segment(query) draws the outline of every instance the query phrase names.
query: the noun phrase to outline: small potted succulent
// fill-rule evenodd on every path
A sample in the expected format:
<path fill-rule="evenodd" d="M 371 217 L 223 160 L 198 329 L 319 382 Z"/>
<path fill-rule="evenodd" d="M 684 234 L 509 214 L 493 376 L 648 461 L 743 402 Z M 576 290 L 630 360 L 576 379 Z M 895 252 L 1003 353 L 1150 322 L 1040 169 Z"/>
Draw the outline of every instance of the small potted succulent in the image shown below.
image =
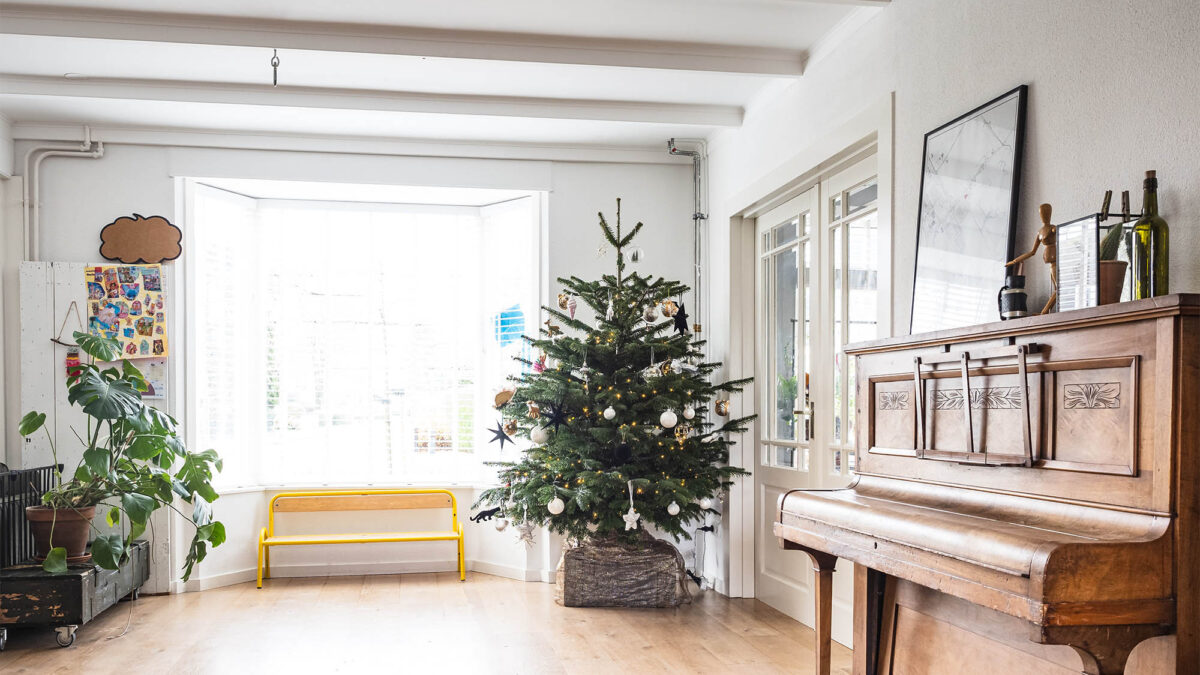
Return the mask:
<path fill-rule="evenodd" d="M 1110 228 L 1100 244 L 1099 256 L 1098 295 L 1098 304 L 1110 304 L 1119 301 L 1121 296 L 1128 265 L 1126 261 L 1117 260 L 1120 247 L 1124 241 L 1125 223 L 1120 223 Z"/>
<path fill-rule="evenodd" d="M 56 464 L 56 484 L 42 496 L 42 505 L 27 508 L 26 513 L 34 535 L 37 554 L 47 572 L 66 572 L 68 562 L 92 560 L 102 568 L 117 569 L 128 557 L 133 541 L 143 534 L 152 513 L 164 507 L 177 511 L 194 524 L 195 531 L 183 568 L 183 580 L 188 580 L 195 564 L 204 559 L 209 545 L 216 547 L 226 539 L 223 523 L 213 520 L 211 503 L 219 497 L 211 484 L 213 473 L 221 470 L 222 462 L 215 451 L 188 452 L 172 417 L 143 402 L 142 393 L 148 389 L 144 376 L 127 360 L 117 367 L 101 368 L 91 363 L 70 368 L 67 379 L 69 403 L 80 407 L 87 418 L 86 434 L 74 433 L 84 445 L 81 461 L 67 480 L 63 477 L 52 435 L 45 429 Z M 115 340 L 77 332 L 73 336 L 81 350 L 98 362 L 112 362 L 121 358 L 121 348 Z M 27 437 L 45 426 L 46 414 L 30 411 L 20 422 L 19 433 Z M 98 505 L 109 506 L 105 522 L 119 531 L 107 534 L 94 526 L 92 520 Z M 191 513 L 186 514 L 178 507 L 186 502 Z"/>

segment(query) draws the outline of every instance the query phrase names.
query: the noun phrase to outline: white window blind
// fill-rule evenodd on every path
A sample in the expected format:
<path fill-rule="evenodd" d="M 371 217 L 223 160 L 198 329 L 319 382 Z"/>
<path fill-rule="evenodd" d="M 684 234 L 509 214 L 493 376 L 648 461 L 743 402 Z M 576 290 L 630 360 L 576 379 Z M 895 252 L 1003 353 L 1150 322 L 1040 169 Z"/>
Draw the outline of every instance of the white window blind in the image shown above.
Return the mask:
<path fill-rule="evenodd" d="M 480 460 L 496 457 L 485 431 L 497 414 L 490 405 L 494 391 L 515 368 L 510 356 L 523 348 L 520 340 L 502 346 L 496 330 L 496 317 L 536 317 L 538 208 L 534 196 L 491 207 L 406 206 L 385 204 L 251 200 L 252 208 L 218 190 L 197 186 L 195 193 L 194 315 L 202 322 L 196 330 L 196 434 L 201 447 L 214 447 L 227 457 L 227 478 L 241 484 L 474 481 L 485 477 Z"/>

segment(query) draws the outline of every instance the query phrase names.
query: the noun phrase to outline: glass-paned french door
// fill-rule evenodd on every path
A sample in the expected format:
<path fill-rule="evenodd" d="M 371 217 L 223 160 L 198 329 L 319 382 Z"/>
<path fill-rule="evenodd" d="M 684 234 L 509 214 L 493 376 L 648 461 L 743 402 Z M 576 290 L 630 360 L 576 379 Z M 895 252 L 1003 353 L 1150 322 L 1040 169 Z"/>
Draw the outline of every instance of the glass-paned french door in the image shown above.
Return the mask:
<path fill-rule="evenodd" d="M 757 218 L 758 261 L 760 413 L 760 466 L 797 472 L 802 487 L 835 487 L 844 484 L 854 469 L 855 368 L 843 351 L 847 344 L 877 337 L 880 312 L 878 273 L 880 250 L 877 204 L 878 189 L 874 156 L 851 165 Z"/>

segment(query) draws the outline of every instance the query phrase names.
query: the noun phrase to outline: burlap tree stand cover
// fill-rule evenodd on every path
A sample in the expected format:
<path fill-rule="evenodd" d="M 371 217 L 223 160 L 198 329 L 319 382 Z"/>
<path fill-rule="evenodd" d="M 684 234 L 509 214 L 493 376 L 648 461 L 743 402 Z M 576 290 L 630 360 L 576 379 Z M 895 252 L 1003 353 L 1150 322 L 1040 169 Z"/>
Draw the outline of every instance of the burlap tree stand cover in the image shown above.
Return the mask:
<path fill-rule="evenodd" d="M 576 546 L 566 546 L 557 569 L 556 602 L 567 607 L 674 607 L 691 601 L 682 556 L 674 546 L 643 532 L 635 543 L 626 543 L 617 538 L 588 538 Z"/>

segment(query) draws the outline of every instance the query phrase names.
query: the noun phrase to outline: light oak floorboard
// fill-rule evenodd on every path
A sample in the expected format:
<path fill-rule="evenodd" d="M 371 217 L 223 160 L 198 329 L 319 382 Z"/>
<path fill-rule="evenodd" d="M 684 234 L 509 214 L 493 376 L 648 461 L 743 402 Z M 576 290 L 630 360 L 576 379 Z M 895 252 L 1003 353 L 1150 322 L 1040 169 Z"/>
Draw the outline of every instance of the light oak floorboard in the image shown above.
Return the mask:
<path fill-rule="evenodd" d="M 121 603 L 80 629 L 74 647 L 60 649 L 50 629 L 10 629 L 8 649 L 0 654 L 0 671 L 7 675 L 84 672 L 97 675 L 360 672 L 593 674 L 680 673 L 812 673 L 813 631 L 756 600 L 730 599 L 711 592 L 696 595 L 694 603 L 675 610 L 563 608 L 553 602 L 553 585 L 521 582 L 473 572 L 464 584 L 448 573 L 270 579 L 260 591 L 250 582 L 197 593 L 140 598 L 136 603 Z M 834 673 L 850 673 L 851 651 L 834 644 Z M 131 617 L 127 635 L 109 639 L 120 634 Z"/>

